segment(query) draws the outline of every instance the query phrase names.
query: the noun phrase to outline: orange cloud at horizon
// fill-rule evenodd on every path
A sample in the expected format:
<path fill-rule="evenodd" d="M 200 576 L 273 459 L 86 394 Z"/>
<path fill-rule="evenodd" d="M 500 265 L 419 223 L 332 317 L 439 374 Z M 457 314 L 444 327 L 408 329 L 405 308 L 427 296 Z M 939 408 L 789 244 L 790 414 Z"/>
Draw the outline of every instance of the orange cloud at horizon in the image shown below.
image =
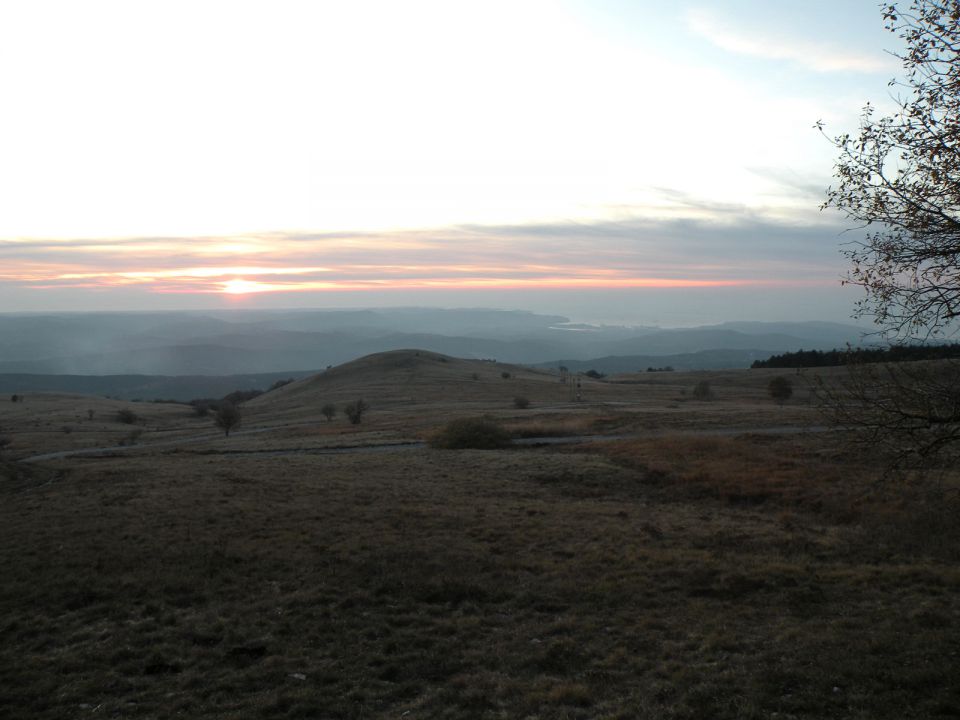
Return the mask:
<path fill-rule="evenodd" d="M 270 293 L 322 292 L 404 289 L 575 289 L 580 288 L 603 289 L 655 288 L 661 289 L 747 287 L 806 286 L 821 284 L 820 280 L 771 278 L 715 277 L 719 267 L 693 266 L 687 268 L 693 275 L 676 272 L 638 273 L 634 270 L 599 267 L 583 268 L 535 263 L 519 264 L 511 267 L 482 264 L 419 264 L 383 265 L 371 264 L 355 265 L 295 267 L 254 265 L 200 266 L 146 270 L 63 272 L 66 268 L 21 268 L 21 274 L 5 273 L 6 279 L 18 280 L 33 289 L 102 289 L 139 286 L 157 294 L 238 295 Z"/>
<path fill-rule="evenodd" d="M 837 274 L 824 260 L 757 251 L 758 245 L 748 243 L 749 253 L 738 249 L 731 237 L 692 233 L 689 227 L 658 229 L 641 224 L 626 230 L 618 227 L 576 228 L 451 228 L 384 236 L 308 234 L 266 234 L 260 237 L 145 238 L 0 243 L 0 282 L 14 283 L 23 289 L 108 292 L 134 289 L 151 294 L 237 297 L 276 294 L 409 290 L 568 290 L 588 289 L 779 288 L 835 285 Z"/>

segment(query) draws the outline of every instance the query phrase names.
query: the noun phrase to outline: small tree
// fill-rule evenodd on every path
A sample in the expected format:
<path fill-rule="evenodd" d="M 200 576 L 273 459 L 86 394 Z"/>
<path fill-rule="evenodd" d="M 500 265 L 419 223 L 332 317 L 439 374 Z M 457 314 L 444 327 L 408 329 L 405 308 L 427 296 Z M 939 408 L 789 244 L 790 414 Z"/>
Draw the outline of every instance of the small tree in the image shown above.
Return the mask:
<path fill-rule="evenodd" d="M 768 385 L 768 393 L 775 402 L 782 406 L 793 394 L 793 384 L 789 379 L 783 376 L 778 376 L 771 379 Z"/>
<path fill-rule="evenodd" d="M 225 436 L 229 436 L 231 430 L 239 426 L 241 422 L 241 412 L 238 406 L 228 402 L 221 402 L 214 415 L 215 424 L 225 432 Z"/>
<path fill-rule="evenodd" d="M 502 371 L 501 374 L 501 378 L 506 380 L 511 378 L 511 373 L 507 371 Z"/>
<path fill-rule="evenodd" d="M 351 424 L 357 425 L 361 423 L 364 414 L 369 409 L 369 405 L 362 399 L 358 399 L 357 401 L 349 403 L 344 407 L 343 411 Z"/>
<path fill-rule="evenodd" d="M 518 396 L 513 399 L 513 404 L 516 409 L 525 409 L 529 408 L 531 403 L 529 399 L 522 396 Z"/>
<path fill-rule="evenodd" d="M 336 414 L 336 407 L 331 403 L 325 403 L 321 408 L 321 413 L 325 416 L 327 421 L 330 422 Z"/>
<path fill-rule="evenodd" d="M 713 392 L 709 381 L 705 380 L 700 380 L 694 387 L 692 393 L 693 399 L 704 401 L 711 400 L 713 397 Z"/>
<path fill-rule="evenodd" d="M 13 394 L 11 397 L 11 402 L 16 403 L 20 400 L 20 398 L 17 394 Z"/>

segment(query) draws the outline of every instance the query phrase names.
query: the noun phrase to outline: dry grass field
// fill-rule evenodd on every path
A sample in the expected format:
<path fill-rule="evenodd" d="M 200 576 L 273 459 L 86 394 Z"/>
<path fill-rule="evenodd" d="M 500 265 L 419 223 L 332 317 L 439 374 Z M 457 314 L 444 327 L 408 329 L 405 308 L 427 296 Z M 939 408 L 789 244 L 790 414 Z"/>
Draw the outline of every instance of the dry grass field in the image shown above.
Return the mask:
<path fill-rule="evenodd" d="M 781 408 L 766 395 L 767 382 L 781 372 L 654 373 L 583 382 L 581 402 L 552 374 L 405 351 L 373 356 L 271 392 L 245 404 L 243 426 L 228 438 L 185 406 L 38 395 L 0 404 L 0 434 L 12 439 L 0 462 L 0 712 L 3 718 L 798 718 L 944 718 L 960 716 L 960 530 L 953 476 L 879 483 L 883 461 L 852 448 L 841 431 L 800 432 L 821 425 L 803 377 L 795 377 L 795 395 Z M 498 419 L 516 436 L 610 436 L 616 438 L 493 450 L 437 450 L 417 444 L 452 418 L 484 415 Z M 321 416 L 320 407 L 362 398 L 371 406 L 360 425 Z M 45 453 L 103 447 L 99 453 L 29 460 Z M 694 401 L 692 387 L 708 379 L 715 398 Z M 132 426 L 117 421 L 124 407 L 139 416 Z M 527 410 L 513 406 L 518 395 L 531 400 Z"/>

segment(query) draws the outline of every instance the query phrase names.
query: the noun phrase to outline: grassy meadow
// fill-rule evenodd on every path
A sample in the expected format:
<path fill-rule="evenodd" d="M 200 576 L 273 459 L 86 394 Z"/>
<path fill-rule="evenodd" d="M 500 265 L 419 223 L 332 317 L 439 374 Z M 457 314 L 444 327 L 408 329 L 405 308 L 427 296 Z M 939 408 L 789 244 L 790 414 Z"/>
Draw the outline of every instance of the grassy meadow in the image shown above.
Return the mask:
<path fill-rule="evenodd" d="M 783 372 L 651 373 L 583 383 L 580 403 L 553 374 L 409 351 L 375 356 L 287 386 L 246 403 L 241 430 L 227 438 L 185 406 L 35 395 L 20 403 L 0 402 L 0 433 L 10 439 L 0 463 L 0 713 L 5 718 L 723 718 L 944 718 L 960 716 L 960 536 L 953 476 L 878 482 L 885 468 L 876 454 L 857 449 L 841 431 L 823 431 L 804 377 L 795 377 L 795 395 L 781 407 L 767 396 L 767 382 Z M 490 450 L 440 450 L 402 443 L 424 440 L 450 419 L 483 414 L 496 418 L 515 436 L 609 436 L 618 438 Z M 341 405 L 360 396 L 371 405 L 360 425 L 320 415 L 322 403 Z M 139 434 L 122 445 L 132 429 L 115 418 L 124 407 L 136 411 Z M 43 453 L 99 447 L 102 453 L 28 460 Z M 692 388 L 703 379 L 711 383 L 712 400 L 693 400 Z M 531 400 L 526 410 L 512 403 L 518 395 Z"/>

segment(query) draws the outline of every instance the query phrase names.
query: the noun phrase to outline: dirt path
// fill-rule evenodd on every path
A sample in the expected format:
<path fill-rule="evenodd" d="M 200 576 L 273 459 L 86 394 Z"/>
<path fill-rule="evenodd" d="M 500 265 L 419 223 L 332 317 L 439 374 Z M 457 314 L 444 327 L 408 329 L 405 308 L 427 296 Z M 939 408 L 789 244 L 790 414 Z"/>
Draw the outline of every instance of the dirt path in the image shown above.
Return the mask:
<path fill-rule="evenodd" d="M 767 426 L 740 428 L 717 428 L 677 431 L 666 430 L 640 433 L 599 435 L 553 436 L 514 439 L 513 445 L 530 447 L 574 444 L 669 436 L 732 436 L 744 434 L 796 434 L 808 432 L 825 432 L 835 428 L 824 426 Z M 307 448 L 302 447 L 260 450 L 214 450 L 209 453 L 226 456 L 255 456 L 312 455 L 358 453 L 372 453 L 421 449 L 426 447 L 426 443 L 421 441 L 399 441 L 401 442 L 360 445 Z M 138 445 L 124 445 L 78 449 L 40 454 L 23 458 L 19 462 L 32 463 L 78 456 L 92 456 L 149 450 L 198 443 L 222 438 L 218 432 L 196 436 L 173 439 Z M 296 425 L 282 425 L 233 432 L 234 436 L 255 434 L 278 430 L 288 429 Z"/>

